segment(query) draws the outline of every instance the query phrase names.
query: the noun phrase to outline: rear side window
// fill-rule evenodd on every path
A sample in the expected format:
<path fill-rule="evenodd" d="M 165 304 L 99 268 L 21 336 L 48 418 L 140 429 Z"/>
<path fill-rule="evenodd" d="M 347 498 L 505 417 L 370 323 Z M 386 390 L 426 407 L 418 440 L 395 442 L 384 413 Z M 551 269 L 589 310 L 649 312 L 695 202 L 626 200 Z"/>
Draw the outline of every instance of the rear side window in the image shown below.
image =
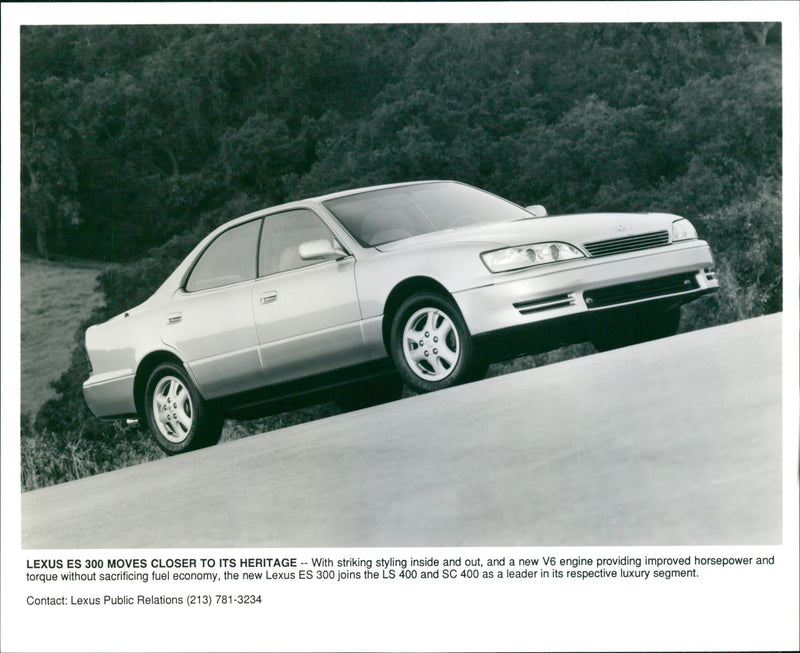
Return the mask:
<path fill-rule="evenodd" d="M 226 231 L 216 238 L 201 255 L 194 267 L 185 286 L 187 292 L 201 291 L 254 279 L 256 271 L 256 251 L 261 220 L 254 220 Z"/>

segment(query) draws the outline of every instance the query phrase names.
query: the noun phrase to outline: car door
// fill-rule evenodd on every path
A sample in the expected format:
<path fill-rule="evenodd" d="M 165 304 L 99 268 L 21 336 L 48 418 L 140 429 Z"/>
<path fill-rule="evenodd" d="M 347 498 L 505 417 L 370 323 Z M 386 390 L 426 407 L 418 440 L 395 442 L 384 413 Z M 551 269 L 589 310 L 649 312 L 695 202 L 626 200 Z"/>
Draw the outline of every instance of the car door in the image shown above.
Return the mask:
<path fill-rule="evenodd" d="M 183 287 L 175 295 L 160 331 L 162 340 L 179 352 L 203 394 L 209 399 L 255 388 L 264 384 L 253 313 L 252 300 L 256 273 L 258 240 L 261 220 L 257 219 L 228 229 L 213 240 L 197 259 Z"/>
<path fill-rule="evenodd" d="M 271 384 L 298 379 L 363 362 L 368 359 L 361 330 L 361 316 L 356 289 L 354 272 L 355 260 L 350 255 L 320 260 L 302 260 L 298 250 L 300 243 L 322 239 L 335 243 L 335 235 L 311 209 L 297 209 L 265 216 L 258 256 L 259 274 L 253 295 L 253 307 L 261 361 L 266 381 Z"/>

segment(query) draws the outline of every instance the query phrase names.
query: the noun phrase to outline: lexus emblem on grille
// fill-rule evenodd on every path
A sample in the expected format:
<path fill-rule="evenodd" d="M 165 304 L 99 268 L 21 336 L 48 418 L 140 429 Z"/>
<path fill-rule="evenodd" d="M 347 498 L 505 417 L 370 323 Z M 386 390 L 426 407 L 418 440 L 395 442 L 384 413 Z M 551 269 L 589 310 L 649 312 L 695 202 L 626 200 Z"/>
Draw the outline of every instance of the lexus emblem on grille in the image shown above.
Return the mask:
<path fill-rule="evenodd" d="M 627 231 L 627 229 L 624 225 L 620 224 L 613 225 L 616 232 L 621 233 Z"/>

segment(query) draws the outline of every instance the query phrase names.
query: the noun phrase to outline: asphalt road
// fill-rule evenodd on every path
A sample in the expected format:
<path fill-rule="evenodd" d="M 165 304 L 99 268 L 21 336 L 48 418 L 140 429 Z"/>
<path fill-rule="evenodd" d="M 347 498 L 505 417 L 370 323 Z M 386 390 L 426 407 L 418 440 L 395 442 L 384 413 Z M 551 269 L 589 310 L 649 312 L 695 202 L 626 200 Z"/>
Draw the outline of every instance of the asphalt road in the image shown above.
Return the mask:
<path fill-rule="evenodd" d="M 209 449 L 23 494 L 22 535 L 25 548 L 483 546 L 780 544 L 781 540 L 781 317 L 777 315 L 698 332 L 496 378 L 224 444 Z"/>

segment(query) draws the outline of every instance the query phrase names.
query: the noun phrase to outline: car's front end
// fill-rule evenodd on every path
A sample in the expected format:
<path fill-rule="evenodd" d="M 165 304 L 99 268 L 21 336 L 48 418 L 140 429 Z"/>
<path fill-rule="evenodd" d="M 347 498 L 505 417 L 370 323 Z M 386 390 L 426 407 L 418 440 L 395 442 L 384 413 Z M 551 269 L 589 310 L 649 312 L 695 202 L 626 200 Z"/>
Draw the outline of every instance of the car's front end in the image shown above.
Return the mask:
<path fill-rule="evenodd" d="M 491 276 L 491 283 L 455 293 L 454 297 L 463 313 L 473 335 L 581 314 L 595 314 L 654 301 L 675 305 L 694 300 L 718 289 L 712 253 L 707 243 L 699 239 L 687 220 L 664 214 L 598 214 L 594 215 L 544 219 L 560 221 L 563 226 L 559 235 L 552 234 L 553 240 L 539 238 L 537 243 L 515 244 L 483 253 L 482 258 Z M 572 220 L 593 225 L 590 229 L 569 227 Z M 609 238 L 598 237 L 607 231 Z M 583 229 L 588 236 L 580 236 Z"/>

